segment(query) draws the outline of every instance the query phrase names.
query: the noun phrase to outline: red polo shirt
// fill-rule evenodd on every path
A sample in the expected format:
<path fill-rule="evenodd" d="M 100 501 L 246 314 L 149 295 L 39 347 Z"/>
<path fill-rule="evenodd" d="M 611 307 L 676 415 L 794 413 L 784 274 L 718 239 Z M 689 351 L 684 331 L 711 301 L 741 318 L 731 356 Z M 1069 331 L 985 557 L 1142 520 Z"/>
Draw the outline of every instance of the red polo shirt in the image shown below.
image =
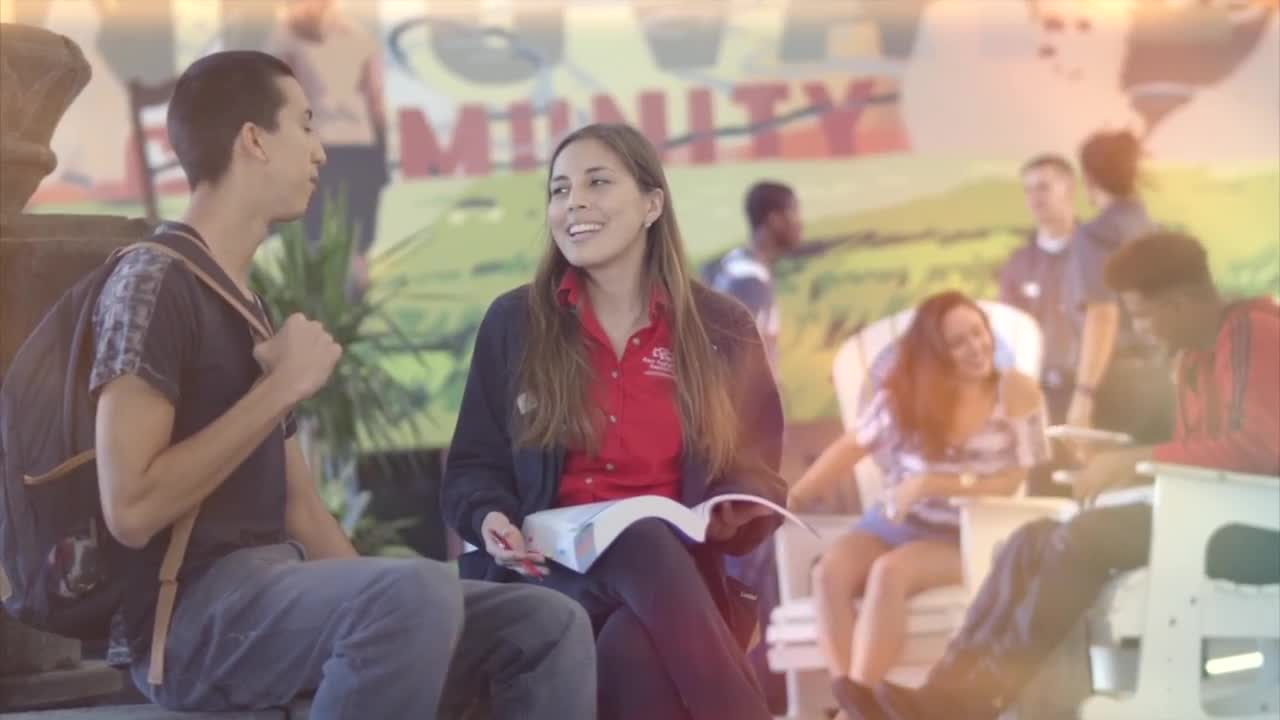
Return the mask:
<path fill-rule="evenodd" d="M 667 298 L 659 292 L 650 293 L 649 324 L 629 337 L 621 359 L 617 357 L 595 315 L 579 273 L 572 269 L 566 271 L 557 293 L 561 303 L 577 309 L 595 378 L 594 400 L 602 412 L 604 423 L 598 455 L 592 456 L 582 450 L 568 449 L 556 504 L 562 507 L 649 494 L 680 499 L 682 428 L 675 392 L 675 359 L 672 353 Z"/>

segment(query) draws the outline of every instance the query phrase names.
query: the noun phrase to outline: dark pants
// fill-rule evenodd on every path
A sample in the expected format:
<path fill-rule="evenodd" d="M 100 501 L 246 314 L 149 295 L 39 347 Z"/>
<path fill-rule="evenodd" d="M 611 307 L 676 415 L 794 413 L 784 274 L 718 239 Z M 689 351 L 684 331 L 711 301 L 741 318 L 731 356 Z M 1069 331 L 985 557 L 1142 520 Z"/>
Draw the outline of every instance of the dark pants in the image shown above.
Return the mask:
<path fill-rule="evenodd" d="M 726 569 L 729 575 L 740 581 L 756 594 L 758 606 L 758 621 L 761 634 L 768 626 L 771 613 L 780 603 L 774 540 L 770 539 L 762 543 L 753 551 L 743 556 L 726 558 Z M 775 715 L 786 714 L 786 698 L 785 675 L 770 671 L 767 660 L 767 645 L 762 639 L 748 654 L 748 659 L 763 690 L 770 709 Z"/>
<path fill-rule="evenodd" d="M 320 171 L 317 186 L 303 217 L 307 238 L 314 245 L 320 241 L 326 212 L 333 212 L 333 203 L 340 203 L 345 209 L 345 223 L 355 235 L 352 244 L 354 252 L 359 255 L 366 255 L 376 237 L 378 208 L 381 191 L 387 182 L 387 168 L 383 148 L 378 145 L 358 146 L 325 146 L 327 161 Z"/>
<path fill-rule="evenodd" d="M 910 702 L 910 714 L 885 712 L 885 718 L 993 718 L 1010 704 L 1045 659 L 1092 606 L 1106 583 L 1118 574 L 1144 567 L 1148 563 L 1152 518 L 1150 505 L 1136 504 L 1084 511 L 1066 523 L 1042 520 L 1019 529 L 1005 544 L 970 608 L 962 626 L 919 695 Z M 1241 526 L 1228 526 L 1211 538 L 1205 564 L 1208 577 L 1252 584 L 1280 582 L 1280 536 L 1273 532 Z"/>
<path fill-rule="evenodd" d="M 633 524 L 613 543 L 585 576 L 551 563 L 549 576 L 540 583 L 574 597 L 584 606 L 596 629 L 598 707 L 600 720 L 769 720 L 771 716 L 740 646 L 715 603 L 690 552 L 678 535 L 660 520 L 646 519 Z"/>

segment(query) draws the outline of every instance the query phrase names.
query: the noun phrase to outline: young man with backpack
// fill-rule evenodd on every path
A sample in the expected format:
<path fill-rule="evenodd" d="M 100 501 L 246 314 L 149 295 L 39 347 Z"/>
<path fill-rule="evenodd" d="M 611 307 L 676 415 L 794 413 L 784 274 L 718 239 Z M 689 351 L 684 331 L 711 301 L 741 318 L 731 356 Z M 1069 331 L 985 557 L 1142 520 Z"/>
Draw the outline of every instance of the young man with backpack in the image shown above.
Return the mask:
<path fill-rule="evenodd" d="M 155 702 L 173 709 L 217 711 L 284 705 L 300 693 L 315 691 L 311 715 L 317 718 L 435 717 L 486 698 L 493 718 L 594 718 L 594 645 L 590 625 L 578 605 L 545 588 L 460 581 L 448 566 L 429 560 L 360 559 L 319 498 L 293 431 L 291 409 L 324 386 L 343 351 L 319 324 L 295 314 L 268 340 L 251 335 L 252 313 L 264 317 L 246 282 L 253 256 L 273 224 L 302 217 L 325 157 L 302 89 L 287 64 L 260 52 L 237 51 L 212 54 L 194 63 L 179 79 L 168 110 L 169 139 L 194 190 L 184 222 L 164 224 L 152 240 L 188 254 L 208 253 L 203 271 L 171 253 L 143 247 L 123 255 L 105 282 L 93 310 L 90 389 L 96 399 L 97 475 L 105 524 L 121 546 L 111 567 L 126 577 L 120 609 L 136 684 Z M 190 535 L 186 553 L 173 558 L 169 528 Z"/>

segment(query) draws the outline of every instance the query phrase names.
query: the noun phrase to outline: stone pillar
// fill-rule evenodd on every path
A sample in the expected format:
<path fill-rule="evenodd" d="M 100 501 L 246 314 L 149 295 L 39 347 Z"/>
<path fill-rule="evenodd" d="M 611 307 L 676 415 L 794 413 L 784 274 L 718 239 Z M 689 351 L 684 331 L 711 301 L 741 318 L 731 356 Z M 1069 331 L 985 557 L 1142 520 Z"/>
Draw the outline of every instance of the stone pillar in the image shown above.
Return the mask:
<path fill-rule="evenodd" d="M 90 68 L 79 48 L 66 37 L 38 28 L 0 23 L 0 381 L 16 351 L 58 297 L 116 247 L 139 239 L 147 230 L 144 222 L 120 217 L 22 214 L 23 209 L 40 183 L 56 166 L 56 158 L 48 145 L 63 114 L 90 79 Z M 101 663 L 83 663 L 80 642 L 23 627 L 0 611 L 0 710 L 67 701 L 119 691 L 121 675 Z"/>

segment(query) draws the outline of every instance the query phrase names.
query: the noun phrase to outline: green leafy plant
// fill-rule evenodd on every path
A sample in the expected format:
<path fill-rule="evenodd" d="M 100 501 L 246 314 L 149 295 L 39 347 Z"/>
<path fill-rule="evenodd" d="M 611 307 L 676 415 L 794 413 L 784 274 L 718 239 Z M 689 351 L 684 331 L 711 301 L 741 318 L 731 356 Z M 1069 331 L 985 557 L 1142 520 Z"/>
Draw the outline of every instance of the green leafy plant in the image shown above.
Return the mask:
<path fill-rule="evenodd" d="M 328 203 L 317 243 L 309 243 L 301 221 L 280 227 L 279 242 L 266 245 L 251 271 L 250 284 L 262 298 L 277 328 L 294 312 L 320 323 L 344 350 L 327 386 L 294 409 L 305 449 L 320 486 L 321 495 L 359 551 L 365 554 L 401 554 L 412 551 L 400 545 L 400 531 L 415 521 L 400 520 L 380 523 L 367 513 L 369 493 L 361 489 L 355 472 L 362 438 L 383 442 L 391 432 L 417 434 L 426 392 L 388 372 L 383 361 L 390 354 L 418 354 L 386 307 L 404 288 L 404 281 L 375 284 L 366 292 L 355 292 L 348 281 L 354 234 L 341 201 Z M 380 262 L 400 254 L 411 238 L 384 252 Z"/>

